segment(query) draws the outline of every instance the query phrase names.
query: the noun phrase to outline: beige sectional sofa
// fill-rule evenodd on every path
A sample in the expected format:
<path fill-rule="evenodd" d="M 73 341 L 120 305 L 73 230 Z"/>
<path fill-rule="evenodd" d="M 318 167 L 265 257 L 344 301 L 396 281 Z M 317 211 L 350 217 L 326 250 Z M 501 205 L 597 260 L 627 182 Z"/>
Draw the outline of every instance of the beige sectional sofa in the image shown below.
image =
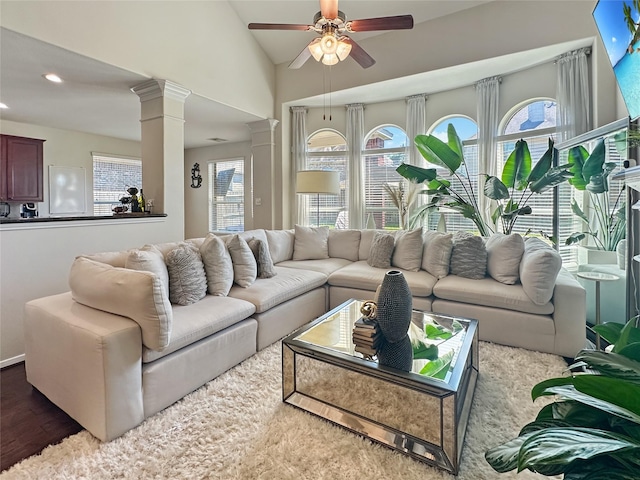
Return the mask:
<path fill-rule="evenodd" d="M 153 245 L 131 251 L 100 253 L 78 257 L 70 269 L 70 292 L 29 301 L 25 308 L 25 340 L 27 380 L 100 440 L 107 441 L 116 438 L 203 384 L 349 298 L 371 299 L 388 269 L 400 269 L 409 283 L 415 308 L 479 319 L 479 339 L 572 357 L 585 345 L 585 290 L 565 269 L 545 278 L 545 260 L 557 254 L 548 247 L 541 258 L 538 243 L 516 261 L 524 283 L 504 284 L 487 275 L 479 280 L 448 273 L 448 263 L 456 252 L 426 238 L 451 241 L 452 236 L 420 231 L 419 248 L 415 248 L 416 234 L 397 233 L 389 268 L 372 267 L 372 253 L 383 233 L 372 230 L 332 230 L 297 227 L 293 230 L 251 230 L 238 235 L 247 244 L 268 246 L 268 258 L 255 256 L 254 279 L 246 288 L 233 283 L 226 296 L 208 294 L 188 306 L 170 303 L 166 273 L 127 268 L 132 255 L 146 249 L 166 259 L 181 242 Z M 488 254 L 487 265 L 504 266 L 510 261 L 500 258 L 501 249 Z M 272 263 L 271 278 L 256 278 L 264 261 Z M 206 238 L 186 240 L 195 250 L 202 251 Z M 207 279 L 219 274 L 204 262 Z M 238 261 L 233 264 L 232 278 L 238 281 Z M 541 292 L 552 298 L 535 298 Z M 521 270 L 528 265 L 532 276 Z"/>

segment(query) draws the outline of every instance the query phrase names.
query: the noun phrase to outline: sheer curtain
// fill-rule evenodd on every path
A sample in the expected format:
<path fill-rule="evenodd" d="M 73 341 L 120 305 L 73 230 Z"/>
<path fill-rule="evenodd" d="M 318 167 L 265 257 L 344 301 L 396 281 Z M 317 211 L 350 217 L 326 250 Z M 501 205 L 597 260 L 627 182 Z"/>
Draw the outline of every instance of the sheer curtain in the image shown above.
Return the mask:
<path fill-rule="evenodd" d="M 364 133 L 363 104 L 351 104 L 346 106 L 347 112 L 346 141 L 347 141 L 348 161 L 348 174 L 349 184 L 348 188 L 349 196 L 348 200 L 349 228 L 364 228 L 365 206 L 364 177 L 364 166 L 362 160 Z"/>
<path fill-rule="evenodd" d="M 559 57 L 556 62 L 557 68 L 557 90 L 556 94 L 557 106 L 557 117 L 556 121 L 557 135 L 557 142 L 565 141 L 589 130 L 590 126 L 590 96 L 589 73 L 587 56 L 590 52 L 589 47 L 569 52 Z"/>
<path fill-rule="evenodd" d="M 307 108 L 300 106 L 291 107 L 292 117 L 292 155 L 294 167 L 293 174 L 292 185 L 294 185 L 293 194 L 295 197 L 295 203 L 296 208 L 293 214 L 295 224 L 307 225 L 308 219 L 308 195 L 296 195 L 296 180 L 297 172 L 306 169 L 306 144 L 307 140 L 306 123 Z"/>
<path fill-rule="evenodd" d="M 418 94 L 406 98 L 407 109 L 406 110 L 406 132 L 409 143 L 407 147 L 406 162 L 412 165 L 427 167 L 427 163 L 422 156 L 415 145 L 414 140 L 417 135 L 422 135 L 426 134 L 426 94 Z M 410 216 L 422 205 L 426 203 L 427 199 L 427 195 L 417 195 L 416 199 L 409 213 Z"/>
<path fill-rule="evenodd" d="M 491 217 L 493 211 L 497 206 L 495 202 L 483 194 L 485 174 L 494 176 L 498 176 L 497 142 L 499 118 L 499 85 L 501 81 L 501 77 L 490 77 L 476 83 L 476 94 L 478 129 L 478 190 L 477 194 L 480 212 L 486 224 L 496 231 L 496 226 Z"/>

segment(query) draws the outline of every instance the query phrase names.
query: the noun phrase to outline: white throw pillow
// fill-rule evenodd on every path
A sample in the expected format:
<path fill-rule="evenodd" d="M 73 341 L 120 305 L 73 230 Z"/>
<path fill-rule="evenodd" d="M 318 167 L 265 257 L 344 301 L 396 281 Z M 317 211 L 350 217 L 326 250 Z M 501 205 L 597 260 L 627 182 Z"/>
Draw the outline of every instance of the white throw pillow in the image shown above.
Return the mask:
<path fill-rule="evenodd" d="M 293 255 L 295 235 L 293 230 L 266 230 L 267 242 L 272 260 L 275 264 L 292 259 Z"/>
<path fill-rule="evenodd" d="M 238 235 L 234 234 L 226 237 L 222 237 L 226 244 L 230 253 L 232 259 L 234 275 L 234 282 L 240 286 L 245 288 L 251 286 L 255 281 L 257 277 L 257 264 L 254 256 L 246 241 Z"/>
<path fill-rule="evenodd" d="M 328 247 L 329 228 L 325 226 L 323 227 L 308 227 L 295 225 L 295 235 L 293 256 L 293 260 L 301 260 L 324 259 L 329 258 Z"/>
<path fill-rule="evenodd" d="M 79 303 L 100 310 L 130 318 L 140 325 L 143 344 L 153 350 L 161 351 L 169 345 L 172 323 L 172 309 L 159 277 L 147 271 L 139 271 L 116 267 L 77 256 L 71 268 L 69 282 L 73 299 Z"/>
<path fill-rule="evenodd" d="M 185 306 L 195 303 L 205 297 L 207 292 L 207 283 L 204 265 L 201 258 L 199 251 L 196 247 L 187 243 L 184 243 L 176 248 L 168 252 L 166 256 L 166 262 L 169 275 L 169 298 L 172 303 Z"/>
<path fill-rule="evenodd" d="M 361 235 L 360 230 L 351 230 L 331 229 L 329 230 L 328 245 L 328 253 L 330 258 L 341 258 L 353 261 L 358 261 L 358 253 Z"/>
<path fill-rule="evenodd" d="M 417 228 L 413 230 L 402 230 L 397 232 L 395 238 L 395 246 L 391 262 L 392 266 L 400 268 L 409 271 L 419 271 L 422 263 L 423 245 L 422 228 Z"/>
<path fill-rule="evenodd" d="M 553 295 L 556 280 L 562 265 L 562 259 L 557 251 L 540 239 L 533 237 L 526 240 L 524 246 L 524 251 L 520 265 L 519 274 L 522 285 L 525 292 L 532 302 L 538 305 L 543 305 L 550 301 Z"/>
<path fill-rule="evenodd" d="M 229 252 L 225 244 L 221 238 L 211 233 L 208 233 L 199 249 L 204 264 L 207 281 L 208 293 L 217 296 L 227 296 L 233 284 L 234 278 L 234 273 L 232 260 Z"/>
<path fill-rule="evenodd" d="M 162 283 L 167 298 L 169 298 L 169 277 L 167 267 L 164 258 L 160 252 L 156 250 L 151 250 L 146 246 L 139 250 L 136 249 L 129 251 L 125 264 L 125 268 L 135 270 L 144 271 L 148 271 L 157 275 Z"/>
<path fill-rule="evenodd" d="M 510 235 L 506 235 L 501 233 L 495 233 L 486 240 L 485 244 L 487 252 L 487 271 L 492 278 L 501 283 L 512 285 L 516 283 L 519 279 L 519 274 L 520 264 L 524 250 L 524 241 L 521 235 L 515 233 Z"/>
<path fill-rule="evenodd" d="M 422 269 L 439 279 L 446 277 L 449 272 L 450 259 L 453 246 L 453 234 L 449 233 L 443 233 L 435 231 L 426 231 L 423 235 L 423 239 L 424 247 L 422 261 Z"/>

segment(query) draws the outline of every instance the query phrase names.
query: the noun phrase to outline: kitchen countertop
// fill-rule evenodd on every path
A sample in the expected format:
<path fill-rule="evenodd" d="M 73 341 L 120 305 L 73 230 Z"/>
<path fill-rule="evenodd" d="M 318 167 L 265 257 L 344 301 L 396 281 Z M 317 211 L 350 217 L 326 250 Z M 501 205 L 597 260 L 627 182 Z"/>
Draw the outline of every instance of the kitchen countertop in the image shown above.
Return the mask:
<path fill-rule="evenodd" d="M 44 217 L 34 217 L 28 218 L 10 217 L 0 218 L 0 224 L 23 224 L 44 223 L 61 222 L 76 221 L 99 220 L 113 220 L 115 221 L 125 219 L 162 218 L 168 215 L 164 213 L 125 213 L 123 214 L 118 214 L 98 216 L 74 216 L 58 217 L 54 216 Z"/>

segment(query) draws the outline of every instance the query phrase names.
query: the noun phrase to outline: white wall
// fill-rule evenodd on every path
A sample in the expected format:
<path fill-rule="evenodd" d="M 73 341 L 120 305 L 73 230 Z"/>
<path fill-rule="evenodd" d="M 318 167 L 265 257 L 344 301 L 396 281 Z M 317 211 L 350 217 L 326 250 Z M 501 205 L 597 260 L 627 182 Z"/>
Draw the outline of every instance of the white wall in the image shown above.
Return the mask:
<path fill-rule="evenodd" d="M 252 199 L 250 185 L 246 182 L 252 178 L 251 157 L 251 142 L 246 142 L 225 144 L 185 150 L 185 171 L 184 175 L 187 185 L 191 182 L 191 170 L 195 163 L 199 164 L 201 174 L 203 178 L 202 186 L 197 189 L 185 187 L 185 202 L 187 209 L 185 216 L 185 238 L 193 238 L 204 237 L 209 230 L 208 225 L 208 194 L 210 186 L 207 173 L 208 169 L 208 163 L 212 161 L 226 160 L 240 158 L 245 158 L 245 212 L 250 212 L 245 214 L 245 230 L 252 229 L 251 206 Z"/>
<path fill-rule="evenodd" d="M 11 225 L 0 225 L 0 360 L 4 361 L 23 354 L 23 311 L 25 302 L 35 298 L 68 291 L 68 279 L 69 269 L 75 256 L 84 253 L 118 250 L 142 246 L 146 243 L 155 243 L 182 239 L 183 219 L 173 216 L 158 220 L 122 220 L 71 222 L 49 224 Z M 48 207 L 48 165 L 84 166 L 90 176 L 92 171 L 91 151 L 140 157 L 140 143 L 100 136 L 5 121 L 0 121 L 0 133 L 44 139 L 44 168 L 45 202 L 39 204 L 41 215 L 46 215 Z M 87 178 L 87 190 L 91 191 L 92 177 Z M 92 198 L 88 192 L 87 205 L 92 206 Z"/>

